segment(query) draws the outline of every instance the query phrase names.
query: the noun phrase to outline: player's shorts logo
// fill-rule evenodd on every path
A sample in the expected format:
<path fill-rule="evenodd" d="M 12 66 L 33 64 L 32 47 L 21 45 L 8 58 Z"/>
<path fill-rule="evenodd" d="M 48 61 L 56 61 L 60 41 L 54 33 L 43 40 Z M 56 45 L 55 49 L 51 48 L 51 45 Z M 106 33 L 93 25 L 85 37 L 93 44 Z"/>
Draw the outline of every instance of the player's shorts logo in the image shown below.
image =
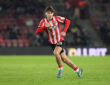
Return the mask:
<path fill-rule="evenodd" d="M 62 45 L 62 42 L 58 42 L 57 45 Z"/>

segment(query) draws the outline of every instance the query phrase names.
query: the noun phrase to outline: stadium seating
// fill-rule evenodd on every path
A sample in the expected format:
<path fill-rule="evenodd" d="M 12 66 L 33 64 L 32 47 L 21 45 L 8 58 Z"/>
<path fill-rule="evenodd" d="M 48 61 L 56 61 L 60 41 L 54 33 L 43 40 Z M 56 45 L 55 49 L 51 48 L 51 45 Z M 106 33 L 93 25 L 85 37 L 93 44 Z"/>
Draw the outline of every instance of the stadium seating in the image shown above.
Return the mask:
<path fill-rule="evenodd" d="M 30 47 L 34 41 L 36 37 L 36 34 L 35 36 L 34 32 L 39 23 L 41 19 L 44 15 L 43 16 L 43 11 L 46 5 L 45 4 L 43 1 L 31 0 L 22 0 L 22 3 L 19 1 L 12 0 L 10 3 L 9 0 L 3 0 L 0 2 L 2 5 L 2 2 L 5 3 L 6 6 L 2 6 L 3 10 L 0 11 L 0 35 L 4 36 L 1 38 L 0 39 L 0 47 Z M 89 8 L 92 9 L 93 9 L 90 15 L 92 23 L 98 32 L 99 31 L 101 26 L 103 21 L 105 21 L 102 19 L 106 17 L 108 23 L 109 21 L 110 23 L 110 18 L 108 18 L 110 13 L 109 9 L 110 7 L 110 1 L 108 0 L 107 1 L 101 0 L 90 0 L 87 2 L 92 4 L 89 4 Z M 73 26 L 78 25 L 78 33 L 76 32 L 77 35 L 88 37 L 86 36 L 85 36 L 79 23 L 78 24 L 75 22 L 73 21 L 77 21 L 76 18 L 73 18 L 72 15 L 68 15 L 73 13 L 73 9 L 75 8 L 72 8 L 72 10 L 67 12 L 67 10 L 63 10 L 62 9 L 63 8 L 65 7 L 65 2 L 63 2 L 63 0 L 57 2 L 59 2 L 59 4 L 56 4 L 55 8 L 63 11 L 59 11 L 58 15 L 59 14 L 63 16 L 72 16 L 68 18 L 72 19 L 71 20 L 71 24 L 72 23 L 69 30 L 67 31 L 71 33 L 72 35 L 71 28 L 77 28 Z M 81 40 L 82 38 L 78 37 L 74 37 L 73 41 L 66 41 L 67 45 L 83 45 L 81 42 L 75 42 L 76 39 L 76 41 L 80 39 L 80 41 L 86 42 L 85 40 Z M 54 7 L 56 0 L 52 0 L 51 2 L 53 5 Z M 45 33 L 43 32 L 40 36 L 45 38 Z M 28 34 L 32 31 L 33 33 L 33 35 Z M 45 43 L 46 42 L 44 38 L 43 43 Z M 46 44 L 40 44 L 43 45 L 48 45 L 48 43 Z M 30 19 L 31 25 L 28 21 Z M 69 36 L 67 36 L 67 39 L 71 37 Z M 68 2 L 70 0 L 65 0 L 66 1 Z M 100 4 L 103 2 L 105 4 Z M 74 35 L 76 33 L 73 33 L 73 37 Z M 59 9 L 59 5 L 61 8 Z M 74 1 L 77 1 L 78 4 L 78 1 L 76 0 Z M 28 26 L 27 21 L 29 24 Z M 73 6 L 72 6 L 70 7 L 75 7 Z M 89 15 L 89 14 L 90 13 L 86 14 Z M 39 42 L 39 40 L 36 41 Z M 72 2 L 71 4 L 73 5 Z M 70 44 L 67 43 L 72 43 Z M 37 7 L 37 11 L 36 9 Z M 79 15 L 81 15 L 80 13 Z M 30 35 L 30 39 L 29 37 Z M 71 13 L 68 13 L 69 12 Z"/>
<path fill-rule="evenodd" d="M 108 45 L 109 45 L 109 44 L 110 40 L 109 42 L 110 37 L 109 32 L 110 34 L 110 25 L 109 27 L 110 19 L 110 9 L 109 11 L 110 7 L 110 1 L 108 0 L 95 0 L 97 1 L 93 0 L 95 1 L 91 0 L 89 2 L 91 3 L 92 1 L 92 4 L 90 4 L 90 8 L 92 9 L 91 16 L 92 14 L 91 19 L 93 24 L 96 29 L 96 30 L 100 35 L 100 36 L 105 44 Z"/>

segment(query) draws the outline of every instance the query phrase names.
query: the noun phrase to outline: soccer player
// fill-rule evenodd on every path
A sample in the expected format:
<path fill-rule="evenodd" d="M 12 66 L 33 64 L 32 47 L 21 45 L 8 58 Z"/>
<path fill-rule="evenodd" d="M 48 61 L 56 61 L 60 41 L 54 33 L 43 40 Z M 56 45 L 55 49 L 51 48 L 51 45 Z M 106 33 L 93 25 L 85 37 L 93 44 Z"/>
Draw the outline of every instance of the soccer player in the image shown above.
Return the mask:
<path fill-rule="evenodd" d="M 66 32 L 70 24 L 70 20 L 67 19 L 63 17 L 59 16 L 54 16 L 54 12 L 55 12 L 54 8 L 52 6 L 48 6 L 45 10 L 45 15 L 46 17 L 42 19 L 36 31 L 36 34 L 38 34 L 42 32 L 44 30 L 45 30 L 48 36 L 48 38 L 50 45 L 51 46 L 53 50 L 53 54 L 55 55 L 57 64 L 58 64 L 58 73 L 57 77 L 60 78 L 62 74 L 63 70 L 62 61 L 72 68 L 77 74 L 80 79 L 82 76 L 82 69 L 78 68 L 72 61 L 68 59 L 63 49 L 63 47 L 64 37 L 66 36 Z M 64 23 L 65 25 L 65 26 L 62 32 L 61 28 L 60 23 Z"/>

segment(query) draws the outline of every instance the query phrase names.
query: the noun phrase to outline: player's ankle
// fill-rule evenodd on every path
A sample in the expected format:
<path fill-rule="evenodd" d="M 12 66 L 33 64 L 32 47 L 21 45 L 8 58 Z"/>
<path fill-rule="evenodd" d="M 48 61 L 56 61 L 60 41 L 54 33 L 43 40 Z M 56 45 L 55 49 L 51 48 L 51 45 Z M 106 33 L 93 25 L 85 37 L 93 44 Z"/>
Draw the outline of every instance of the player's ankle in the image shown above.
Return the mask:
<path fill-rule="evenodd" d="M 59 65 L 58 68 L 58 70 L 63 70 L 63 66 L 61 65 Z"/>
<path fill-rule="evenodd" d="M 79 68 L 77 67 L 75 67 L 74 70 L 75 72 L 79 72 Z"/>

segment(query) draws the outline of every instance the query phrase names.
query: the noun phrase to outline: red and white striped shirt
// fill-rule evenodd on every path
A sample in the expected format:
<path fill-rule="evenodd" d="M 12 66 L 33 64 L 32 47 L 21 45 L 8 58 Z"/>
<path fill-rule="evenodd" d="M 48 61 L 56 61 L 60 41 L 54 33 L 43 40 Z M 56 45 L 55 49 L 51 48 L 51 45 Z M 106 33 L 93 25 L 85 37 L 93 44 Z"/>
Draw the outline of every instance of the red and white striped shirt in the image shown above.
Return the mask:
<path fill-rule="evenodd" d="M 63 32 L 66 32 L 70 24 L 70 20 L 63 18 L 65 17 L 57 16 L 53 16 L 53 18 L 52 19 L 48 21 L 47 18 L 43 18 L 40 23 L 36 31 L 36 35 L 37 34 L 41 33 L 45 28 L 45 30 L 48 36 L 49 41 L 51 44 L 55 44 L 59 42 L 64 40 L 64 39 L 61 35 L 61 28 L 60 23 L 65 23 L 65 26 Z M 45 23 L 49 23 L 50 25 L 50 27 L 46 28 L 48 27 L 45 27 Z"/>

